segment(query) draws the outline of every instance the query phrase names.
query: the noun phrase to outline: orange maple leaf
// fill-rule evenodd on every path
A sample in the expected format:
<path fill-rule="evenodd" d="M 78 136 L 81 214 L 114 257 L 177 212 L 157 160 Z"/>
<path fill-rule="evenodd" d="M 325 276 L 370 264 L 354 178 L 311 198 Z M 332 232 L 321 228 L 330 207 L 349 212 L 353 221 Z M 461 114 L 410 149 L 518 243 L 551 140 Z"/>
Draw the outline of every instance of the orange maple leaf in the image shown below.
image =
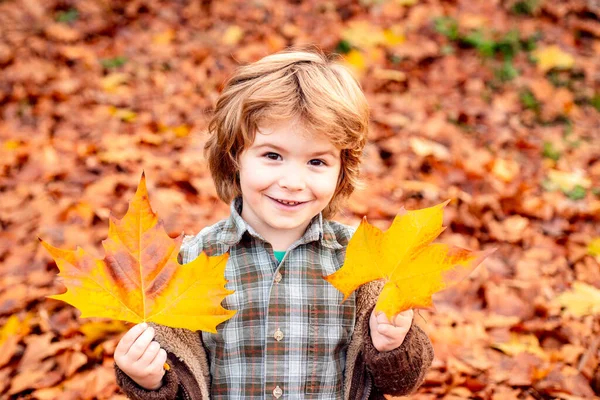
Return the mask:
<path fill-rule="evenodd" d="M 173 327 L 207 331 L 216 333 L 216 326 L 234 315 L 236 311 L 224 309 L 221 305 L 223 298 L 233 292 L 225 288 L 224 272 L 228 255 L 209 257 L 203 252 L 193 261 L 184 265 L 178 264 L 177 257 L 184 235 L 172 239 L 167 235 L 162 222 L 152 210 L 149 202 L 144 173 L 125 216 L 120 220 L 110 217 L 108 238 L 102 242 L 105 252 L 105 260 L 96 260 L 79 247 L 74 251 L 60 250 L 39 239 L 54 259 L 60 271 L 59 276 L 67 288 L 65 293 L 47 297 L 64 301 L 79 309 L 82 317 L 104 317 L 136 323 L 145 321 Z"/>
<path fill-rule="evenodd" d="M 432 207 L 413 211 L 401 210 L 385 233 L 367 222 L 365 217 L 348 244 L 344 265 L 336 272 L 324 278 L 344 294 L 344 300 L 361 285 L 374 280 L 384 279 L 385 283 L 374 310 L 384 312 L 390 320 L 398 313 L 411 308 L 433 309 L 432 295 L 465 278 L 477 265 L 495 249 L 480 252 L 476 252 L 440 243 L 430 243 L 446 229 L 442 226 L 443 208 L 450 200 Z"/>

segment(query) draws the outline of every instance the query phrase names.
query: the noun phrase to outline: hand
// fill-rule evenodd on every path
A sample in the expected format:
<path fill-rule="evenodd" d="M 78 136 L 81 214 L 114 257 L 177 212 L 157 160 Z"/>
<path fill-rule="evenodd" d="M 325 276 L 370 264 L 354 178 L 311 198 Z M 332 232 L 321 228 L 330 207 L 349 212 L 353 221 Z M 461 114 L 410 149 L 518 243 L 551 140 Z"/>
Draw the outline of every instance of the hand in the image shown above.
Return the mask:
<path fill-rule="evenodd" d="M 158 342 L 152 340 L 155 333 L 153 327 L 148 327 L 146 323 L 142 323 L 134 326 L 121 338 L 115 350 L 114 357 L 115 361 L 119 368 L 139 385 L 148 390 L 155 390 L 161 387 L 162 383 L 162 379 L 165 373 L 163 366 L 167 358 L 167 354 L 165 350 L 161 348 Z"/>
<path fill-rule="evenodd" d="M 371 315 L 369 322 L 372 341 L 375 348 L 380 352 L 384 352 L 393 350 L 399 347 L 402 343 L 412 324 L 414 312 L 410 309 L 396 315 L 393 319 L 393 323 L 389 321 L 384 312 L 380 312 L 376 315 L 374 309 Z"/>

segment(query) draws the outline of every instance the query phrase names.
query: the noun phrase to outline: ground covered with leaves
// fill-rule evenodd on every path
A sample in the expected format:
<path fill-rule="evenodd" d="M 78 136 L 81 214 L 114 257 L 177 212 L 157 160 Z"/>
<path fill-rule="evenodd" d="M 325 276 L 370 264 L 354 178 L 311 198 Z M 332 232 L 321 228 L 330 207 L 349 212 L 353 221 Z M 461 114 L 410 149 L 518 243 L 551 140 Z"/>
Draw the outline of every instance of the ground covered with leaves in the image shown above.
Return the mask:
<path fill-rule="evenodd" d="M 114 381 L 112 353 L 125 327 L 123 323 L 79 319 L 75 308 L 44 297 L 64 290 L 55 279 L 57 268 L 37 238 L 65 249 L 81 246 L 101 258 L 101 240 L 107 237 L 109 213 L 122 217 L 143 169 L 147 176 L 152 203 L 170 234 L 194 233 L 226 216 L 229 208 L 218 201 L 202 155 L 207 120 L 224 81 L 235 67 L 291 45 L 312 43 L 341 54 L 360 79 L 372 107 L 371 133 L 363 168 L 367 189 L 354 194 L 338 220 L 357 225 L 362 216 L 385 230 L 402 205 L 414 210 L 452 199 L 445 212 L 446 230 L 439 240 L 474 250 L 498 249 L 468 280 L 436 297 L 437 312 L 422 312 L 415 318 L 432 339 L 437 356 L 421 390 L 411 398 L 540 399 L 589 399 L 600 395 L 600 59 L 600 5 L 592 0 L 543 1 L 393 0 L 284 1 L 8 0 L 0 2 L 0 390 L 1 398 L 65 399 L 123 398 Z"/>

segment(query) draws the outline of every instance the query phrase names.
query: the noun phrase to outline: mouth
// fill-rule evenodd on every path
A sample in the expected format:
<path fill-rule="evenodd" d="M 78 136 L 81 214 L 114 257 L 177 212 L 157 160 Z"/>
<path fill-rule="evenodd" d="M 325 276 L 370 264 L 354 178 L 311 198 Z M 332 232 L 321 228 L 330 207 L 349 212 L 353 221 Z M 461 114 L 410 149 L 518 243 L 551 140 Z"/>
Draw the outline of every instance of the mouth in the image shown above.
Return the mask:
<path fill-rule="evenodd" d="M 288 200 L 278 199 L 268 196 L 266 197 L 268 197 L 272 200 L 280 204 L 290 207 L 292 207 L 300 205 L 306 203 L 306 201 L 294 201 Z"/>

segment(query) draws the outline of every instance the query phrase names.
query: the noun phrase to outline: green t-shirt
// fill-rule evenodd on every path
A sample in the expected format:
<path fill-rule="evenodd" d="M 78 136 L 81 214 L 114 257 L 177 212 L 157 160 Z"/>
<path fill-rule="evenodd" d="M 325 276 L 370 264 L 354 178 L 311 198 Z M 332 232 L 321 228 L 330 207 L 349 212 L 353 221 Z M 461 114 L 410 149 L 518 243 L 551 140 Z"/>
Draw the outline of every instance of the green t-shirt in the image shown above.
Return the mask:
<path fill-rule="evenodd" d="M 274 251 L 274 255 L 278 262 L 279 263 L 281 262 L 286 253 L 286 251 Z"/>

